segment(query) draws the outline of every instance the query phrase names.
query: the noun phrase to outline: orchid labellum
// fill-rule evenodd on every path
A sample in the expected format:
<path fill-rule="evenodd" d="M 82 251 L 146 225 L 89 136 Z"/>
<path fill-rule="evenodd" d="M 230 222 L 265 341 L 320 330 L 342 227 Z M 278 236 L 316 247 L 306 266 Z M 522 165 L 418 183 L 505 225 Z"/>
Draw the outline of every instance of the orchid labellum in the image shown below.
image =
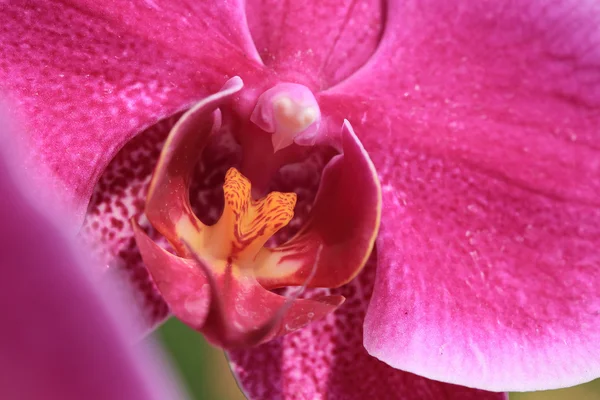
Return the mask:
<path fill-rule="evenodd" d="M 236 77 L 228 81 L 220 92 L 201 101 L 178 120 L 165 143 L 146 196 L 145 214 L 154 228 L 165 236 L 180 257 L 172 255 L 152 241 L 133 220 L 136 243 L 158 289 L 174 314 L 189 325 L 200 330 L 214 343 L 227 348 L 251 346 L 293 331 L 331 312 L 345 300 L 340 296 L 325 296 L 309 299 L 287 299 L 269 290 L 289 286 L 338 287 L 352 280 L 364 265 L 371 251 L 379 223 L 381 197 L 379 184 L 372 163 L 346 121 L 340 142 L 343 153 L 329 161 L 321 179 L 321 186 L 310 215 L 300 231 L 292 239 L 277 247 L 264 247 L 268 240 L 292 220 L 297 194 L 273 192 L 258 200 L 253 199 L 251 182 L 234 168 L 229 169 L 224 180 L 224 208 L 218 222 L 211 226 L 204 225 L 191 210 L 189 188 L 193 169 L 212 136 L 220 134 L 221 106 L 243 90 L 242 80 Z M 318 107 L 311 93 L 303 85 L 276 85 L 260 97 L 249 124 L 262 125 L 267 131 L 242 124 L 242 134 L 257 136 L 271 131 L 273 139 L 270 153 L 254 144 L 249 158 L 260 157 L 256 167 L 246 158 L 245 170 L 253 176 L 272 173 L 274 168 L 263 168 L 264 158 L 299 139 L 318 138 L 317 119 Z M 271 176 L 257 178 L 258 182 L 268 182 Z M 261 139 L 249 138 L 256 143 Z"/>
<path fill-rule="evenodd" d="M 30 2 L 14 0 L 0 6 L 0 84 L 29 133 L 27 165 L 32 181 L 49 187 L 59 202 L 70 209 L 81 239 L 106 266 L 105 274 L 123 277 L 124 288 L 133 295 L 147 329 L 172 314 L 229 352 L 232 367 L 248 396 L 257 399 L 335 398 L 346 399 L 503 398 L 504 394 L 481 391 L 536 390 L 573 385 L 600 376 L 600 297 L 598 293 L 600 258 L 600 166 L 597 141 L 600 130 L 600 6 L 597 2 L 516 0 L 512 2 L 331 0 L 305 3 L 258 0 L 224 2 L 196 1 Z"/>

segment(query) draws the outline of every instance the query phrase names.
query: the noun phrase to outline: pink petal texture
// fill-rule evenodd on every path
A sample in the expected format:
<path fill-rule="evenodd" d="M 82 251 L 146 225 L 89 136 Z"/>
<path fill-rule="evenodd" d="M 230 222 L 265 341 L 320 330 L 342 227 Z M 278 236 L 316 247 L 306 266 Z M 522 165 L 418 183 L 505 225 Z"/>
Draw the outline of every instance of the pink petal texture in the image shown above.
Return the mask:
<path fill-rule="evenodd" d="M 161 237 L 142 216 L 145 205 L 145 198 L 151 175 L 166 137 L 179 115 L 159 122 L 138 135 L 126 144 L 106 168 L 94 190 L 83 225 L 79 233 L 79 239 L 91 252 L 97 263 L 103 265 L 110 276 L 121 282 L 121 291 L 130 293 L 132 297 L 131 301 L 138 309 L 140 329 L 144 330 L 152 328 L 164 320 L 169 314 L 168 307 L 156 289 L 141 258 L 138 247 L 134 239 L 133 229 L 130 222 L 132 218 L 140 222 L 140 226 L 155 240 L 160 241 Z"/>
<path fill-rule="evenodd" d="M 270 0 L 248 0 L 246 7 L 249 27 L 257 49 L 265 65 L 283 74 L 282 81 L 287 80 L 304 84 L 315 90 L 323 89 L 339 82 L 354 72 L 366 62 L 377 46 L 382 32 L 385 9 L 384 1 L 378 0 L 313 0 L 305 2 Z"/>
<path fill-rule="evenodd" d="M 10 176 L 5 160 L 0 156 L 0 218 L 0 263 L 4 276 L 0 283 L 0 293 L 2 329 L 0 333 L 0 383 L 2 398 L 30 400 L 40 399 L 89 400 L 121 399 L 158 400 L 184 398 L 169 385 L 166 377 L 157 375 L 159 359 L 148 354 L 141 354 L 142 347 L 133 348 L 127 341 L 128 333 L 121 327 L 117 327 L 116 318 L 127 319 L 128 315 L 107 308 L 109 303 L 104 302 L 97 287 L 93 286 L 83 272 L 82 258 L 74 253 L 73 246 L 65 240 L 66 234 L 49 221 L 49 214 L 38 205 L 29 204 L 35 192 L 23 193 L 22 189 L 33 189 L 21 181 L 18 186 L 14 180 L 16 175 Z M 5 139 L 0 137 L 3 151 L 7 149 Z"/>
<path fill-rule="evenodd" d="M 546 2 L 518 0 L 505 7 L 502 3 L 428 0 L 424 2 L 398 1 L 389 3 L 386 30 L 379 48 L 368 64 L 344 83 L 318 97 L 322 113 L 348 119 L 361 137 L 369 132 L 371 140 L 391 144 L 401 139 L 405 147 L 419 148 L 422 152 L 452 157 L 522 186 L 562 199 L 573 199 L 590 204 L 596 204 L 600 190 L 597 137 L 600 124 L 600 70 L 596 68 L 600 58 L 600 6 L 597 2 L 553 1 L 550 8 Z M 384 159 L 375 165 L 382 168 Z"/>
<path fill-rule="evenodd" d="M 27 125 L 29 146 L 28 161 L 36 168 L 33 177 L 51 188 L 80 220 L 83 216 L 94 186 L 105 167 L 123 145 L 134 135 L 158 120 L 186 107 L 219 87 L 224 79 L 234 71 L 251 75 L 260 67 L 246 28 L 243 23 L 243 11 L 239 2 L 216 8 L 213 3 L 152 1 L 140 2 L 121 1 L 106 3 L 94 2 L 10 1 L 0 7 L 0 87 L 17 105 L 15 112 Z"/>
<path fill-rule="evenodd" d="M 252 400 L 318 400 L 322 399 L 337 400 L 360 400 L 367 399 L 390 400 L 470 400 L 506 400 L 506 394 L 486 392 L 434 381 L 395 369 L 370 356 L 362 345 L 362 324 L 371 293 L 375 276 L 375 263 L 372 259 L 358 278 L 342 288 L 334 290 L 311 290 L 313 295 L 332 294 L 342 295 L 348 299 L 339 309 L 324 320 L 312 323 L 304 329 L 253 349 L 228 352 L 232 367 L 245 394 Z"/>
<path fill-rule="evenodd" d="M 389 4 L 386 29 L 377 53 L 361 71 L 319 98 L 323 115 L 350 119 L 378 169 L 383 189 L 382 225 L 379 238 L 377 282 L 365 324 L 365 345 L 369 352 L 392 366 L 435 379 L 492 390 L 538 390 L 573 385 L 600 376 L 600 273 L 600 156 L 597 145 L 600 129 L 600 6 L 597 2 L 553 1 L 473 2 L 397 1 Z"/>

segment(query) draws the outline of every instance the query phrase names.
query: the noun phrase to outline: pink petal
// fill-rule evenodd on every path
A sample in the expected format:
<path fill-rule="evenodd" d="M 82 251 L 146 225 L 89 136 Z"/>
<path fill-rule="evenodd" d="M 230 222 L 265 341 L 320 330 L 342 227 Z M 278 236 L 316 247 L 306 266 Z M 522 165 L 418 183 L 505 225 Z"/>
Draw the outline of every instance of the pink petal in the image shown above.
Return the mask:
<path fill-rule="evenodd" d="M 366 135 L 372 135 L 371 140 L 384 141 L 391 137 L 427 153 L 450 156 L 531 189 L 564 199 L 574 198 L 586 203 L 597 204 L 600 191 L 600 165 L 597 161 L 597 146 L 600 121 L 600 69 L 594 67 L 600 62 L 600 3 L 557 0 L 549 8 L 546 2 L 518 0 L 505 7 L 502 2 L 428 1 L 394 1 L 390 3 L 386 28 L 380 47 L 368 64 L 344 83 L 319 97 L 322 115 L 330 114 L 335 120 L 349 119 L 361 139 Z M 376 166 L 382 169 L 384 161 L 375 160 Z"/>
<path fill-rule="evenodd" d="M 184 0 L 180 1 L 158 0 L 112 0 L 110 5 L 91 0 L 69 0 L 76 6 L 87 10 L 97 16 L 122 25 L 132 34 L 138 35 L 167 48 L 174 49 L 179 53 L 188 55 L 193 58 L 201 58 L 202 62 L 213 61 L 217 58 L 229 56 L 231 54 L 215 52 L 216 46 L 231 48 L 232 46 L 242 50 L 246 55 L 256 61 L 260 60 L 247 25 L 243 0 L 235 0 L 220 2 Z M 221 66 L 224 61 L 217 61 Z M 200 67 L 207 68 L 206 64 Z"/>
<path fill-rule="evenodd" d="M 600 376 L 600 298 L 598 294 L 600 257 L 600 156 L 598 149 L 600 118 L 600 5 L 595 2 L 554 1 L 476 2 L 444 2 L 432 0 L 390 3 L 387 28 L 378 52 L 366 67 L 333 92 L 321 95 L 321 111 L 350 119 L 374 161 L 381 178 L 384 199 L 380 240 L 378 278 L 365 326 L 365 345 L 370 353 L 395 367 L 439 380 L 493 390 L 534 390 L 574 385 Z"/>
<path fill-rule="evenodd" d="M 240 3 L 217 10 L 211 2 L 193 5 L 147 2 L 120 2 L 67 5 L 63 3 L 17 1 L 3 5 L 0 11 L 0 85 L 17 104 L 19 116 L 28 124 L 30 153 L 27 160 L 35 165 L 35 179 L 51 187 L 80 219 L 83 215 L 95 183 L 106 166 L 116 153 L 133 135 L 162 118 L 180 110 L 219 87 L 225 77 L 235 71 L 248 75 L 254 74 L 259 66 L 243 50 L 250 51 L 251 45 L 243 21 Z"/>
<path fill-rule="evenodd" d="M 243 390 L 250 399 L 288 400 L 297 399 L 361 400 L 365 399 L 392 400 L 442 400 L 458 399 L 497 400 L 507 399 L 504 394 L 484 392 L 434 381 L 395 369 L 368 355 L 362 344 L 362 323 L 371 294 L 375 273 L 375 262 L 370 262 L 359 277 L 344 287 L 330 292 L 348 297 L 346 302 L 334 313 L 324 320 L 313 323 L 304 329 L 253 349 L 229 352 L 231 363 Z"/>
<path fill-rule="evenodd" d="M 381 35 L 384 15 L 384 2 L 379 0 L 340 1 L 336 0 L 317 0 L 306 2 L 271 0 L 249 0 L 247 6 L 248 24 L 258 51 L 265 65 L 283 74 L 281 80 L 305 84 L 315 90 L 329 87 L 347 77 L 363 65 L 373 53 L 378 44 Z"/>
<path fill-rule="evenodd" d="M 0 263 L 3 269 L 3 278 L 0 282 L 0 302 L 4 305 L 0 311 L 3 326 L 0 332 L 0 385 L 3 399 L 83 399 L 98 400 L 123 398 L 140 400 L 181 398 L 164 377 L 155 374 L 158 370 L 154 364 L 162 361 L 131 347 L 127 333 L 117 325 L 116 317 L 127 321 L 128 315 L 108 310 L 106 303 L 100 299 L 98 288 L 93 286 L 81 270 L 85 267 L 80 256 L 75 255 L 72 244 L 66 241 L 65 233 L 49 222 L 49 214 L 37 203 L 35 207 L 29 203 L 35 192 L 23 193 L 24 181 L 17 187 L 13 176 L 9 176 L 5 161 L 0 158 L 0 218 Z M 6 142 L 2 141 L 4 151 Z"/>
<path fill-rule="evenodd" d="M 395 169 L 384 172 L 382 178 L 384 204 L 381 229 L 378 241 L 379 255 L 378 280 L 365 324 L 365 345 L 370 353 L 395 367 L 443 381 L 495 390 L 536 390 L 569 386 L 596 378 L 600 373 L 600 360 L 593 354 L 600 354 L 600 300 L 598 296 L 600 255 L 600 209 L 572 201 L 564 201 L 525 189 L 449 158 L 435 158 L 406 149 L 394 153 L 399 161 Z"/>

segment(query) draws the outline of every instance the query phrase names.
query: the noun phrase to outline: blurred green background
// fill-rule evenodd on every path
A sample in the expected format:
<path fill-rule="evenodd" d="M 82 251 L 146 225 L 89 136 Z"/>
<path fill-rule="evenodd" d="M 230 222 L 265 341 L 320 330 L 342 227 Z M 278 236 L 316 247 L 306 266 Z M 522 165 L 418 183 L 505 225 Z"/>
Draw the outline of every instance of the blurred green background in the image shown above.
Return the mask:
<path fill-rule="evenodd" d="M 174 365 L 187 387 L 192 399 L 199 400 L 241 400 L 246 399 L 239 390 L 230 372 L 222 351 L 212 347 L 203 340 L 202 336 L 175 319 L 171 319 L 160 328 L 156 335 L 163 344 Z M 509 400 L 600 400 L 600 379 L 587 384 L 561 390 L 525 393 L 512 393 Z"/>

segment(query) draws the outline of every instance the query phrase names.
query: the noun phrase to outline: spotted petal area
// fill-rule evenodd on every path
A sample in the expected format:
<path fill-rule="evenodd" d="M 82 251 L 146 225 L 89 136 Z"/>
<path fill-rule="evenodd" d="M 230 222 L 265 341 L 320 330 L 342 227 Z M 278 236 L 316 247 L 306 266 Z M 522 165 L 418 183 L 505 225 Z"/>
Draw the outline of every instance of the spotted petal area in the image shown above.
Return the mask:
<path fill-rule="evenodd" d="M 319 98 L 322 113 L 351 120 L 376 165 L 383 187 L 382 229 L 378 241 L 379 262 L 377 280 L 365 327 L 365 345 L 370 353 L 394 367 L 443 381 L 495 390 L 532 390 L 571 386 L 600 376 L 600 299 L 598 289 L 600 285 L 600 155 L 598 146 L 600 119 L 600 4 L 566 0 L 551 1 L 475 2 L 471 1 L 391 1 L 388 11 L 388 22 L 380 47 L 368 64 L 353 77 Z"/>
<path fill-rule="evenodd" d="M 144 216 L 145 198 L 153 169 L 157 161 L 162 147 L 170 130 L 179 117 L 177 114 L 158 123 L 139 134 L 126 145 L 109 164 L 96 186 L 82 227 L 78 235 L 79 240 L 88 249 L 98 265 L 105 265 L 100 273 L 110 275 L 117 282 L 121 282 L 118 291 L 130 295 L 129 304 L 134 305 L 139 321 L 140 330 L 147 331 L 163 321 L 168 315 L 168 307 L 156 289 L 145 267 L 135 241 L 133 230 L 130 220 L 135 219 L 140 225 L 154 240 L 161 241 L 165 246 L 169 244 L 152 227 Z"/>
<path fill-rule="evenodd" d="M 84 1 L 8 1 L 0 7 L 0 88 L 15 104 L 14 113 L 25 123 L 29 133 L 26 158 L 35 172 L 30 179 L 35 179 L 68 207 L 78 223 L 82 220 L 95 184 L 108 163 L 128 140 L 155 122 L 189 106 L 217 89 L 214 84 L 235 71 L 247 74 L 247 80 L 260 72 L 260 65 L 250 57 L 253 46 L 243 22 L 243 12 L 239 3 L 216 8 L 208 2 L 118 1 L 107 3 Z"/>
<path fill-rule="evenodd" d="M 395 369 L 369 355 L 362 345 L 362 326 L 374 283 L 376 264 L 373 258 L 357 278 L 344 287 L 334 290 L 312 289 L 310 295 L 341 295 L 347 298 L 346 302 L 336 311 L 323 320 L 314 322 L 302 330 L 251 349 L 228 352 L 232 368 L 244 393 L 251 399 L 288 400 L 306 399 L 315 400 L 362 400 L 367 399 L 390 400 L 508 400 L 504 393 L 492 393 L 434 381 Z"/>

